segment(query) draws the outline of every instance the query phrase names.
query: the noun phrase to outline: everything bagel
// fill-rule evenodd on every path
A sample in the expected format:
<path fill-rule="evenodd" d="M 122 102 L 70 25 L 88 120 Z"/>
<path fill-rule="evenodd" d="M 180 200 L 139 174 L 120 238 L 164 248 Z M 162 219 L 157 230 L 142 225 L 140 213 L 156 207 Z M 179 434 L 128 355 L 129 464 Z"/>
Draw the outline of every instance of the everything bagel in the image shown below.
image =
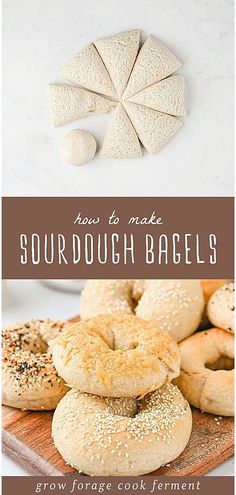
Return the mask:
<path fill-rule="evenodd" d="M 63 330 L 60 335 L 50 342 L 52 348 L 54 364 L 60 376 L 68 383 L 71 388 L 77 388 L 81 391 L 106 397 L 134 397 L 141 396 L 162 386 L 166 381 L 170 381 L 179 374 L 180 364 L 180 357 L 177 343 L 167 334 L 159 330 L 155 322 L 148 322 L 133 315 L 114 316 L 110 315 L 100 315 L 89 320 L 81 321 Z"/>
<path fill-rule="evenodd" d="M 234 340 L 233 335 L 220 329 L 214 328 L 207 331 L 203 331 L 195 334 L 184 341 L 179 345 L 181 356 L 181 371 L 179 377 L 174 381 L 190 404 L 205 412 L 227 416 L 234 416 L 234 378 L 233 373 L 234 361 Z"/>
<path fill-rule="evenodd" d="M 37 410 L 47 410 L 54 409 L 59 401 L 68 390 L 63 381 L 58 375 L 53 364 L 51 355 L 48 351 L 48 338 L 57 336 L 65 326 L 65 322 L 60 322 L 49 320 L 34 320 L 23 323 L 19 323 L 10 327 L 4 328 L 2 332 L 2 403 L 9 406 L 22 409 Z"/>
<path fill-rule="evenodd" d="M 81 318 L 84 319 L 90 318 L 99 314 L 136 314 L 137 316 L 146 320 L 155 320 L 159 329 L 168 333 L 178 342 L 190 335 L 199 327 L 203 313 L 205 304 L 202 287 L 199 280 L 88 280 L 81 297 L 80 310 Z"/>
<path fill-rule="evenodd" d="M 66 462 L 84 474 L 102 476 L 138 476 L 154 471 L 162 465 L 173 460 L 181 454 L 188 442 L 191 433 L 192 421 L 191 411 L 187 402 L 176 387 L 171 384 L 167 384 L 139 401 L 132 399 L 121 399 L 104 398 L 79 392 L 71 389 L 59 403 L 53 416 L 52 433 L 55 445 Z"/>
<path fill-rule="evenodd" d="M 235 297 L 234 282 L 226 283 L 215 292 L 213 294 L 208 301 L 207 310 L 208 317 L 212 324 L 229 332 L 234 333 L 234 326 L 235 306 L 234 295 Z"/>

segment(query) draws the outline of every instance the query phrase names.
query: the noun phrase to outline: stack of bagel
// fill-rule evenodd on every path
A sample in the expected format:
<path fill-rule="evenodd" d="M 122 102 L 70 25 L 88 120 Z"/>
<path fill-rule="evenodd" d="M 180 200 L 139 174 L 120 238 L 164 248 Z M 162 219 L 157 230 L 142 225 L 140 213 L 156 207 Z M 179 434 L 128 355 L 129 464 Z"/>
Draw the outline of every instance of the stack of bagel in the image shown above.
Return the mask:
<path fill-rule="evenodd" d="M 75 323 L 35 320 L 3 329 L 3 403 L 17 408 L 37 410 L 56 408 L 52 423 L 52 434 L 55 445 L 66 462 L 81 472 L 90 475 L 141 475 L 154 471 L 179 456 L 186 446 L 190 437 L 192 425 L 191 405 L 205 412 L 223 416 L 233 416 L 234 302 L 234 283 L 220 280 L 89 280 L 81 296 L 80 312 L 81 320 Z"/>
<path fill-rule="evenodd" d="M 180 356 L 177 344 L 171 336 L 160 330 L 155 322 L 146 321 L 133 315 L 108 315 L 102 314 L 79 322 L 66 329 L 52 342 L 54 364 L 59 374 L 71 388 L 56 408 L 53 419 L 52 430 L 55 445 L 66 462 L 84 473 L 91 475 L 139 475 L 151 472 L 179 456 L 188 442 L 191 433 L 192 419 L 190 407 L 176 386 L 170 382 L 180 374 Z"/>

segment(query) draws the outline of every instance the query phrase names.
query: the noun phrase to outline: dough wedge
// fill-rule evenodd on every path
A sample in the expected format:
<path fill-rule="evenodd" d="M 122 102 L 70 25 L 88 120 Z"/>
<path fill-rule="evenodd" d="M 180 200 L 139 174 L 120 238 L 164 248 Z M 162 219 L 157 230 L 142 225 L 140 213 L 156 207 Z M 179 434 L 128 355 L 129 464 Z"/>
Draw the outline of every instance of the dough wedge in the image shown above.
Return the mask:
<path fill-rule="evenodd" d="M 141 148 L 138 137 L 132 124 L 126 112 L 121 103 L 117 107 L 117 108 L 113 115 L 108 127 L 103 143 L 100 153 L 101 156 L 109 158 L 132 158 L 141 157 L 142 153 Z"/>
<path fill-rule="evenodd" d="M 117 97 L 117 94 L 111 80 L 107 70 L 103 62 L 94 45 L 91 43 L 86 46 L 65 65 L 61 73 L 62 77 L 67 80 L 92 91 L 112 97 Z"/>
<path fill-rule="evenodd" d="M 104 63 L 110 75 L 112 81 L 119 97 L 121 96 L 126 86 L 136 58 L 139 47 L 140 33 L 139 29 L 138 30 L 122 32 L 112 36 L 100 39 L 94 42 L 94 44 Z"/>
<path fill-rule="evenodd" d="M 77 120 L 91 113 L 105 113 L 117 104 L 116 102 L 81 88 L 62 84 L 49 84 L 49 103 L 52 126 L 57 127 L 65 124 L 69 122 Z"/>
<path fill-rule="evenodd" d="M 182 125 L 181 121 L 170 115 L 153 110 L 143 106 L 132 103 L 124 102 L 124 107 L 136 131 L 141 142 L 149 153 L 154 154 L 158 152 L 174 135 Z"/>
<path fill-rule="evenodd" d="M 167 77 L 181 67 L 181 63 L 177 58 L 162 42 L 152 35 L 149 35 L 141 48 L 137 58 L 127 86 L 123 96 L 124 100 L 141 91 L 147 87 Z"/>
<path fill-rule="evenodd" d="M 181 75 L 173 75 L 152 85 L 133 96 L 127 99 L 129 101 L 141 105 L 145 106 L 154 110 L 165 113 L 175 116 L 185 116 L 186 112 L 184 106 L 184 87 L 185 89 L 184 77 Z"/>

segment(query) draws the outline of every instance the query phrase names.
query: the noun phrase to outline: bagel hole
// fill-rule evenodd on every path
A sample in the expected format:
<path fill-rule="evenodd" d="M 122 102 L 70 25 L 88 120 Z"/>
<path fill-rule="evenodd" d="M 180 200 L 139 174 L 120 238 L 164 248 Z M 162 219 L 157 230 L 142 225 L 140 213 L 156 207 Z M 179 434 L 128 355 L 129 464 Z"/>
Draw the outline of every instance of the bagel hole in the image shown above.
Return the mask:
<path fill-rule="evenodd" d="M 116 338 L 116 335 L 114 331 L 113 336 L 113 350 L 116 351 L 118 350 L 126 352 L 125 351 L 135 350 L 139 345 L 139 342 L 135 341 L 137 340 L 130 341 L 127 338 L 128 342 L 121 342 L 119 338 Z"/>
<path fill-rule="evenodd" d="M 226 356 L 222 356 L 219 358 L 214 362 L 212 363 L 206 363 L 205 366 L 208 370 L 209 369 L 213 371 L 222 370 L 233 370 L 234 368 L 234 359 L 230 358 Z"/>
<path fill-rule="evenodd" d="M 134 418 L 138 412 L 138 403 L 137 399 L 131 399 L 125 398 L 127 399 L 111 398 L 112 399 L 106 398 L 106 403 L 111 413 L 116 416 Z"/>

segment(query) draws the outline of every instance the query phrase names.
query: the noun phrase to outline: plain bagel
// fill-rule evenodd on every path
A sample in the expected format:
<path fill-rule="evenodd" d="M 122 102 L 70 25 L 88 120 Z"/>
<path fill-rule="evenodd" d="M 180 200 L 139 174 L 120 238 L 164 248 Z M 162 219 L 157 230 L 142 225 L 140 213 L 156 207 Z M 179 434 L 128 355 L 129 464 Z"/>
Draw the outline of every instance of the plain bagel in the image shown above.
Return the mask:
<path fill-rule="evenodd" d="M 104 398 L 79 392 L 71 389 L 60 402 L 55 411 L 52 424 L 52 433 L 55 445 L 66 462 L 84 474 L 102 476 L 138 476 L 154 471 L 162 465 L 178 457 L 187 445 L 190 436 L 192 424 L 192 417 L 190 407 L 178 389 L 173 384 L 168 384 L 146 396 L 140 401 L 129 399 Z"/>
<path fill-rule="evenodd" d="M 190 404 L 205 412 L 226 416 L 234 416 L 234 374 L 233 370 L 234 350 L 234 336 L 218 328 L 214 328 L 207 331 L 203 331 L 195 334 L 184 341 L 179 345 L 181 356 L 181 372 L 175 383 L 181 391 Z"/>
<path fill-rule="evenodd" d="M 49 351 L 48 344 L 48 339 L 57 336 L 65 325 L 65 322 L 60 322 L 47 319 L 48 320 L 34 320 L 21 323 L 3 329 L 2 334 L 2 366 L 3 370 L 2 377 L 2 404 L 21 409 L 38 410 L 47 410 L 54 409 L 59 401 L 68 390 L 64 382 L 58 375 L 52 361 L 52 357 Z"/>
<path fill-rule="evenodd" d="M 88 320 L 82 321 L 64 329 L 59 336 L 50 342 L 52 348 L 54 364 L 60 376 L 68 383 L 71 388 L 77 388 L 81 391 L 106 397 L 134 397 L 141 396 L 162 386 L 166 381 L 170 381 L 179 374 L 180 366 L 180 357 L 177 344 L 170 336 L 158 329 L 156 323 L 144 321 L 133 315 L 101 315 Z"/>
<path fill-rule="evenodd" d="M 134 314 L 143 319 L 156 321 L 158 327 L 172 336 L 178 342 L 192 334 L 198 327 L 201 321 L 205 304 L 202 288 L 199 280 L 107 280 L 88 280 L 81 296 L 80 309 L 81 319 L 90 318 L 99 314 Z"/>
<path fill-rule="evenodd" d="M 234 290 L 234 284 L 235 283 L 231 282 L 224 285 L 215 292 L 208 301 L 207 310 L 208 317 L 212 324 L 229 332 L 234 333 L 234 319 L 235 313 Z"/>

